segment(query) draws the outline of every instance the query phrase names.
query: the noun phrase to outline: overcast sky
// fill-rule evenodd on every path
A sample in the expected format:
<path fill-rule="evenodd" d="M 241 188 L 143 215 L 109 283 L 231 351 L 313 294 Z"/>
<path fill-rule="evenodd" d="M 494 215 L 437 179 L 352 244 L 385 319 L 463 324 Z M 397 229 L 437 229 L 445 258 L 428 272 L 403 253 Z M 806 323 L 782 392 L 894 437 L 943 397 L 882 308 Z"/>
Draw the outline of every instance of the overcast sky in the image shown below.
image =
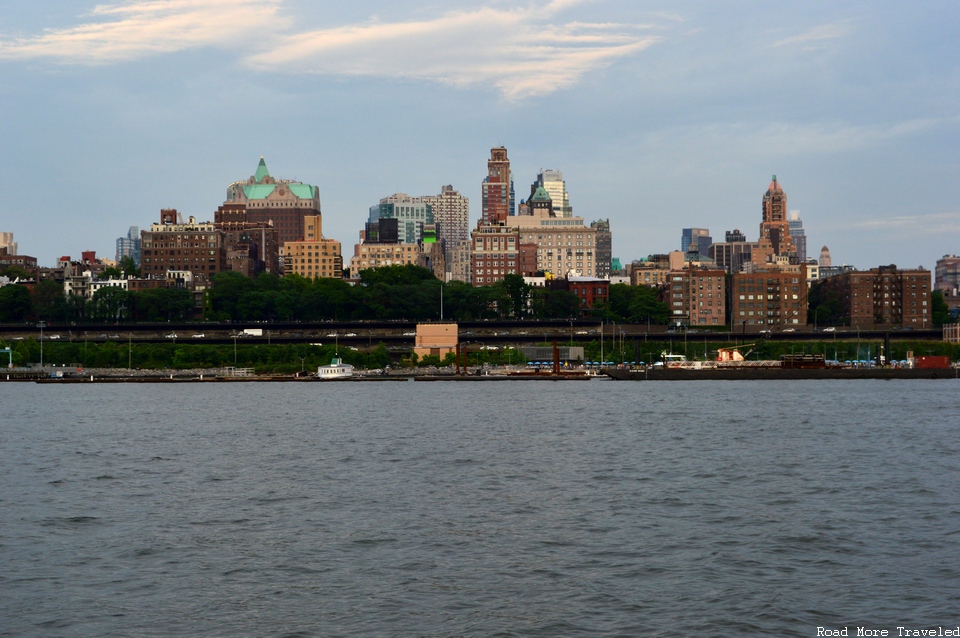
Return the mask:
<path fill-rule="evenodd" d="M 735 227 L 757 240 L 762 197 L 774 173 L 787 194 L 789 209 L 801 211 L 811 257 L 827 244 L 835 262 L 867 269 L 883 264 L 932 268 L 939 257 L 960 250 L 960 2 L 615 1 L 611 0 L 326 2 L 314 0 L 48 0 L 0 3 L 0 231 L 13 231 L 20 251 L 52 266 L 57 257 L 92 250 L 112 259 L 116 241 L 132 224 L 146 229 L 166 207 L 210 221 L 230 182 L 251 177 L 262 154 L 272 175 L 319 185 L 325 233 L 351 252 L 370 205 L 395 192 L 429 196 L 448 183 L 470 198 L 472 225 L 480 216 L 480 188 L 491 146 L 507 146 L 519 197 L 526 196 L 539 168 L 562 170 L 575 216 L 611 219 L 615 255 L 624 262 L 679 248 L 682 227 L 708 227 L 716 242 Z"/>

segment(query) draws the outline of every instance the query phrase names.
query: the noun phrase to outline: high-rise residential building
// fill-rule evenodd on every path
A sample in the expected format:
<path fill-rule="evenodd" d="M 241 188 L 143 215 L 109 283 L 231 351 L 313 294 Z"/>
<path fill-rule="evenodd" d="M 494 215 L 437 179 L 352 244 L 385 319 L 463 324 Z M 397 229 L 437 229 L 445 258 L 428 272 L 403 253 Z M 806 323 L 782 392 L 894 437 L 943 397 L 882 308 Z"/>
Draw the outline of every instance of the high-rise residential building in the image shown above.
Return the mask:
<path fill-rule="evenodd" d="M 460 242 L 469 239 L 470 222 L 469 217 L 469 199 L 463 196 L 450 185 L 443 185 L 439 195 L 427 196 L 420 198 L 432 211 L 434 223 L 438 224 L 438 239 L 446 242 L 449 247 L 455 246 Z"/>
<path fill-rule="evenodd" d="M 702 326 L 712 325 L 717 326 L 726 324 L 726 313 L 725 274 L 723 270 L 694 268 L 669 271 L 667 286 L 662 289 L 661 298 L 669 306 L 671 323 L 677 325 Z"/>
<path fill-rule="evenodd" d="M 368 223 L 374 223 L 381 219 L 398 219 L 398 238 L 401 243 L 416 244 L 423 239 L 424 229 L 425 224 L 434 224 L 434 218 L 431 206 L 419 197 L 412 197 L 404 193 L 396 193 L 388 197 L 381 199 L 379 204 L 370 207 L 369 212 Z M 441 226 L 440 232 L 444 231 Z"/>
<path fill-rule="evenodd" d="M 731 277 L 731 323 L 735 330 L 737 326 L 770 326 L 803 325 L 807 323 L 807 306 L 806 267 L 804 263 L 798 266 L 798 273 L 772 269 L 752 272 L 734 272 Z"/>
<path fill-rule="evenodd" d="M 591 223 L 590 227 L 596 230 L 595 241 L 595 271 L 594 276 L 603 279 L 609 279 L 610 277 L 613 259 L 612 254 L 612 235 L 610 227 L 609 219 L 600 219 Z"/>
<path fill-rule="evenodd" d="M 796 253 L 797 262 L 807 262 L 807 246 L 805 233 L 800 215 L 800 211 L 790 211 L 788 223 L 790 234 L 793 240 Z"/>
<path fill-rule="evenodd" d="M 761 267 L 771 264 L 785 261 L 796 263 L 796 251 L 790 234 L 789 223 L 787 215 L 787 197 L 774 174 L 771 183 L 762 200 L 762 221 L 760 225 L 760 235 L 757 248 L 753 253 L 753 262 Z"/>
<path fill-rule="evenodd" d="M 473 285 L 484 286 L 500 282 L 507 274 L 520 274 L 519 255 L 520 233 L 517 228 L 498 223 L 486 223 L 480 222 L 475 230 L 471 232 Z"/>
<path fill-rule="evenodd" d="M 127 235 L 116 240 L 116 260 L 118 264 L 123 257 L 131 257 L 138 268 L 141 264 L 141 237 L 137 226 L 130 226 Z"/>
<path fill-rule="evenodd" d="M 698 228 L 683 228 L 682 233 L 681 246 L 680 250 L 683 252 L 698 252 L 702 255 L 707 256 L 709 247 L 713 242 L 708 229 Z"/>
<path fill-rule="evenodd" d="M 530 215 L 515 216 L 508 224 L 516 227 L 520 232 L 519 243 L 536 251 L 537 259 L 536 271 L 550 272 L 554 277 L 576 276 L 597 277 L 597 239 L 598 229 L 586 225 L 582 217 L 560 218 L 549 216 L 547 209 L 532 208 Z"/>
<path fill-rule="evenodd" d="M 321 215 L 319 188 L 312 185 L 292 180 L 273 178 L 269 172 L 262 156 L 255 174 L 246 180 L 232 183 L 228 188 L 225 204 L 240 204 L 246 208 L 246 220 L 250 222 L 270 222 L 277 231 L 280 245 L 301 239 L 304 226 L 304 217 Z"/>
<path fill-rule="evenodd" d="M 821 249 L 818 261 L 819 266 L 822 268 L 828 268 L 832 266 L 832 261 L 829 249 L 825 244 Z"/>
<path fill-rule="evenodd" d="M 0 248 L 6 248 L 6 255 L 17 255 L 17 244 L 13 240 L 15 235 L 11 232 L 0 232 Z"/>
<path fill-rule="evenodd" d="M 448 270 L 448 280 L 469 283 L 473 283 L 472 256 L 472 240 L 468 239 L 460 242 L 452 247 L 448 247 L 446 259 L 446 263 Z"/>
<path fill-rule="evenodd" d="M 296 274 L 306 278 L 343 278 L 343 263 L 340 241 L 322 237 L 322 219 L 320 215 L 304 216 L 301 235 L 303 239 L 284 243 L 284 275 Z"/>
<path fill-rule="evenodd" d="M 566 189 L 565 182 L 560 171 L 546 169 L 538 173 L 537 179 L 531 192 L 535 192 L 537 186 L 544 188 L 551 198 L 554 214 L 556 217 L 569 218 L 573 216 L 572 207 L 569 201 L 569 196 Z"/>
<path fill-rule="evenodd" d="M 141 231 L 141 274 L 146 279 L 166 279 L 168 271 L 193 272 L 193 280 L 199 289 L 204 287 L 215 274 L 227 270 L 224 233 L 209 222 L 198 222 L 191 216 L 185 224 L 176 209 L 162 209 L 160 223 L 151 224 L 150 230 Z"/>
<path fill-rule="evenodd" d="M 821 285 L 839 300 L 844 322 L 860 328 L 895 327 L 928 328 L 932 326 L 930 293 L 931 289 L 931 272 L 925 269 L 909 270 L 899 270 L 894 264 L 865 271 L 849 271 L 821 280 Z"/>
<path fill-rule="evenodd" d="M 935 280 L 934 289 L 946 292 L 951 292 L 955 297 L 960 287 L 960 257 L 952 255 L 945 255 L 936 262 L 935 271 Z"/>
<path fill-rule="evenodd" d="M 481 223 L 505 223 L 508 217 L 513 216 L 514 204 L 513 180 L 506 148 L 501 146 L 491 149 L 491 156 L 488 162 L 488 173 L 482 183 L 482 208 Z"/>

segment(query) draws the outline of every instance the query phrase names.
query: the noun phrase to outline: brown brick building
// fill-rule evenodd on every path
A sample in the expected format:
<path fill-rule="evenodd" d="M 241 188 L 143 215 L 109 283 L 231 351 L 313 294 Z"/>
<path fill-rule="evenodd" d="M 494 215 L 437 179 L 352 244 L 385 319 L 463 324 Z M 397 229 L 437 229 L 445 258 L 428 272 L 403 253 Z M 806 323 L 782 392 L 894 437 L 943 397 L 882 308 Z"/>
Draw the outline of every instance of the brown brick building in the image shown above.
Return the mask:
<path fill-rule="evenodd" d="M 730 303 L 733 326 L 759 326 L 763 329 L 770 327 L 806 325 L 808 302 L 806 279 L 806 265 L 801 265 L 798 272 L 773 270 L 733 273 L 731 277 L 731 286 Z"/>
<path fill-rule="evenodd" d="M 928 328 L 932 326 L 931 315 L 931 272 L 925 269 L 909 270 L 898 270 L 894 264 L 865 271 L 848 272 L 822 280 L 821 285 L 839 299 L 844 315 L 850 326 L 865 328 L 895 327 Z"/>
<path fill-rule="evenodd" d="M 671 325 L 712 326 L 725 325 L 726 317 L 725 273 L 721 270 L 713 269 L 689 268 L 681 270 L 674 270 L 669 273 L 667 283 L 662 287 L 661 298 L 669 307 Z"/>
<path fill-rule="evenodd" d="M 216 228 L 214 224 L 209 222 L 199 223 L 191 216 L 185 224 L 175 209 L 162 209 L 161 214 L 161 224 L 151 224 L 150 230 L 141 231 L 141 244 L 142 256 L 141 273 L 144 278 L 166 278 L 166 271 L 189 271 L 193 273 L 196 283 L 201 286 L 205 285 L 214 275 L 227 269 L 224 233 Z"/>
<path fill-rule="evenodd" d="M 306 216 L 321 215 L 318 187 L 296 181 L 277 179 L 270 175 L 262 156 L 256 173 L 247 180 L 233 183 L 227 188 L 227 198 L 220 212 L 222 221 L 232 221 L 231 217 L 237 215 L 240 205 L 245 208 L 246 222 L 269 222 L 277 229 L 279 245 L 302 239 L 303 221 Z"/>
<path fill-rule="evenodd" d="M 507 274 L 519 274 L 519 252 L 520 232 L 517 228 L 495 224 L 485 224 L 481 222 L 471 235 L 472 245 L 472 257 L 473 285 L 478 286 L 490 285 L 502 280 Z"/>

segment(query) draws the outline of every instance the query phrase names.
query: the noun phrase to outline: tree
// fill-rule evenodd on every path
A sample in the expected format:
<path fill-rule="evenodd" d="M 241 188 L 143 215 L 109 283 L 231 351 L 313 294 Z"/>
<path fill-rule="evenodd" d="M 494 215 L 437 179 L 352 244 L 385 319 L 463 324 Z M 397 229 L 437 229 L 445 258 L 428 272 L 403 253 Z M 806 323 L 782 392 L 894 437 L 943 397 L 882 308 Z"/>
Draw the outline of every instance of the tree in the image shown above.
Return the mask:
<path fill-rule="evenodd" d="M 33 304 L 31 300 L 30 292 L 25 286 L 17 285 L 7 285 L 0 288 L 0 322 L 14 323 L 15 322 L 24 322 L 28 321 L 33 310 Z"/>
<path fill-rule="evenodd" d="M 128 255 L 121 257 L 118 263 L 119 268 L 122 270 L 124 276 L 129 277 L 140 277 L 141 271 L 132 257 Z"/>
<path fill-rule="evenodd" d="M 90 313 L 93 318 L 104 321 L 117 321 L 129 317 L 130 293 L 122 288 L 114 286 L 107 286 L 96 291 L 90 303 Z"/>
<path fill-rule="evenodd" d="M 943 291 L 936 290 L 931 293 L 931 316 L 934 327 L 941 327 L 946 323 L 950 323 L 951 314 L 950 310 L 944 298 Z"/>
<path fill-rule="evenodd" d="M 29 271 L 18 265 L 10 265 L 0 270 L 0 276 L 4 276 L 8 278 L 12 281 L 16 281 L 18 279 L 22 281 L 33 279 L 33 275 Z"/>
<path fill-rule="evenodd" d="M 97 278 L 99 280 L 104 280 L 119 279 L 123 278 L 123 273 L 121 269 L 117 267 L 111 266 L 104 269 Z"/>
<path fill-rule="evenodd" d="M 508 274 L 496 285 L 505 292 L 509 306 L 509 314 L 515 317 L 520 317 L 527 313 L 527 304 L 530 297 L 530 287 L 524 280 L 522 276 L 515 274 Z"/>

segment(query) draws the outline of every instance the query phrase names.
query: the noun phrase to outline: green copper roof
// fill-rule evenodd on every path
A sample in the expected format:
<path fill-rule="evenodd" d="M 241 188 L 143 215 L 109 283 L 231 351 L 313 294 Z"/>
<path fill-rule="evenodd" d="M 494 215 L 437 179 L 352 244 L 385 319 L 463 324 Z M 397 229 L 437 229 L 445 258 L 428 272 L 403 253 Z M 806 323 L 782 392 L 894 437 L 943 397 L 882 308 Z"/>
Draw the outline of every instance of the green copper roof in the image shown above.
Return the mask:
<path fill-rule="evenodd" d="M 314 188 L 311 184 L 297 183 L 290 183 L 288 186 L 291 192 L 297 197 L 303 199 L 313 199 L 314 195 Z"/>
<path fill-rule="evenodd" d="M 254 176 L 257 183 L 261 183 L 264 178 L 269 176 L 269 172 L 266 166 L 265 161 L 263 157 L 261 157 L 259 164 Z"/>
<path fill-rule="evenodd" d="M 243 186 L 244 193 L 247 199 L 264 199 L 276 189 L 276 185 L 272 184 L 247 184 Z"/>
<path fill-rule="evenodd" d="M 552 201 L 551 197 L 544 188 L 543 186 L 538 186 L 534 194 L 530 199 L 532 201 Z"/>

